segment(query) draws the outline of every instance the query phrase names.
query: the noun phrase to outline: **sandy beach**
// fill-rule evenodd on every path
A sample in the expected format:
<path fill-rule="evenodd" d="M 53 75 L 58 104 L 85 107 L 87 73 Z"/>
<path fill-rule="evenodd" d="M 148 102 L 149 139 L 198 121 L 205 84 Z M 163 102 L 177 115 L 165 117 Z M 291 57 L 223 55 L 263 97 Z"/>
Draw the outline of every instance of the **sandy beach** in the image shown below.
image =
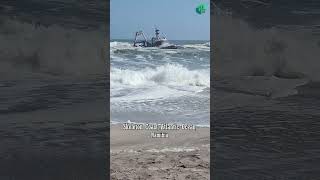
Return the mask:
<path fill-rule="evenodd" d="M 111 125 L 110 151 L 111 155 L 110 167 L 111 179 L 165 179 L 210 179 L 209 175 L 210 147 L 210 143 L 209 128 L 203 127 L 198 127 L 194 130 L 174 130 L 160 131 L 141 129 L 143 130 L 123 130 L 122 124 Z M 168 133 L 166 138 L 152 138 L 152 132 L 159 132 Z"/>

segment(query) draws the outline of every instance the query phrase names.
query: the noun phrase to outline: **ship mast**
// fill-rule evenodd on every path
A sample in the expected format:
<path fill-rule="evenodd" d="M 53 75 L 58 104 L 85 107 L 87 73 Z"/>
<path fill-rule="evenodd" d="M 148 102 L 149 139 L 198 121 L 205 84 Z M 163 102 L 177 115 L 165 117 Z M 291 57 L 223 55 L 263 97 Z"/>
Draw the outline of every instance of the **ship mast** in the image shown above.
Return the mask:
<path fill-rule="evenodd" d="M 159 29 L 155 28 L 155 34 L 157 39 L 159 39 Z"/>

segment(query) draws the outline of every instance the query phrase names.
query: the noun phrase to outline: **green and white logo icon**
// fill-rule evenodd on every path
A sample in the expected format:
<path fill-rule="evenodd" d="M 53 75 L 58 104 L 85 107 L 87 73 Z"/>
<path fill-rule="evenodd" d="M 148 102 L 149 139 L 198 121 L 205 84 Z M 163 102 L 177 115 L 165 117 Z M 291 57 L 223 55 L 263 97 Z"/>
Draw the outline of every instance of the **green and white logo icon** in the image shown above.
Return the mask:
<path fill-rule="evenodd" d="M 202 14 L 205 13 L 206 9 L 206 5 L 204 4 L 199 4 L 196 9 L 196 11 L 198 14 Z"/>

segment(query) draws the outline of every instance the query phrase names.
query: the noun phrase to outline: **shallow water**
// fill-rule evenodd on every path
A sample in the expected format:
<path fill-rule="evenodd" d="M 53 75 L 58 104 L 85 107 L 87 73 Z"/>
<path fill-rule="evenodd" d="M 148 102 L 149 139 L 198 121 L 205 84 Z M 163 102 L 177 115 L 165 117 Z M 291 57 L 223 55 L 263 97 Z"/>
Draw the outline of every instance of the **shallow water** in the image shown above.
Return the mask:
<path fill-rule="evenodd" d="M 319 110 L 319 70 L 320 64 L 318 60 L 319 54 L 318 35 L 319 3 L 312 1 L 237 1 L 229 0 L 217 2 L 223 11 L 228 9 L 228 13 L 216 15 L 212 19 L 215 40 L 213 68 L 214 72 L 212 96 L 212 128 L 214 155 L 212 161 L 215 167 L 213 173 L 215 179 L 235 180 L 278 179 L 318 179 L 320 147 L 318 142 L 320 138 Z"/>

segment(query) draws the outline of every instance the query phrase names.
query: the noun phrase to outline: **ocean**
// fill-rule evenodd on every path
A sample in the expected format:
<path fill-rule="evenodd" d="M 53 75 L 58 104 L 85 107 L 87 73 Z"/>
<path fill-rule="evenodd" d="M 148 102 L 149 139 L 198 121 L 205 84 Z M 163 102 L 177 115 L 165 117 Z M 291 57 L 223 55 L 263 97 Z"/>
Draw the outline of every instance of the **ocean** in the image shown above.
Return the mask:
<path fill-rule="evenodd" d="M 184 123 L 208 126 L 210 122 L 209 118 L 210 104 L 210 45 L 209 41 L 170 41 L 170 43 L 179 45 L 182 48 L 176 49 L 162 49 L 154 47 L 143 48 L 139 47 L 133 47 L 132 40 L 111 40 L 110 45 L 110 65 L 111 69 L 110 78 L 110 96 L 111 122 L 115 123 L 131 121 L 133 122 L 156 123 Z"/>
<path fill-rule="evenodd" d="M 212 131 L 214 154 L 212 161 L 214 167 L 213 175 L 215 179 L 235 180 L 278 179 L 318 179 L 319 161 L 320 114 L 319 57 L 319 3 L 315 1 L 246 1 L 228 0 L 226 1 L 216 1 L 216 5 L 220 10 L 216 9 L 211 19 L 213 26 L 212 34 L 213 54 L 212 65 L 213 71 L 212 104 Z"/>
<path fill-rule="evenodd" d="M 108 118 L 107 114 L 108 80 L 106 73 L 106 60 L 104 54 L 104 43 L 106 36 L 105 28 L 106 20 L 105 14 L 106 2 L 96 1 L 46 1 L 32 0 L 30 1 L 0 1 L 0 8 L 0 102 L 0 133 L 1 137 L 0 154 L 0 179 L 106 179 L 105 171 L 107 162 L 105 154 L 107 137 Z"/>

